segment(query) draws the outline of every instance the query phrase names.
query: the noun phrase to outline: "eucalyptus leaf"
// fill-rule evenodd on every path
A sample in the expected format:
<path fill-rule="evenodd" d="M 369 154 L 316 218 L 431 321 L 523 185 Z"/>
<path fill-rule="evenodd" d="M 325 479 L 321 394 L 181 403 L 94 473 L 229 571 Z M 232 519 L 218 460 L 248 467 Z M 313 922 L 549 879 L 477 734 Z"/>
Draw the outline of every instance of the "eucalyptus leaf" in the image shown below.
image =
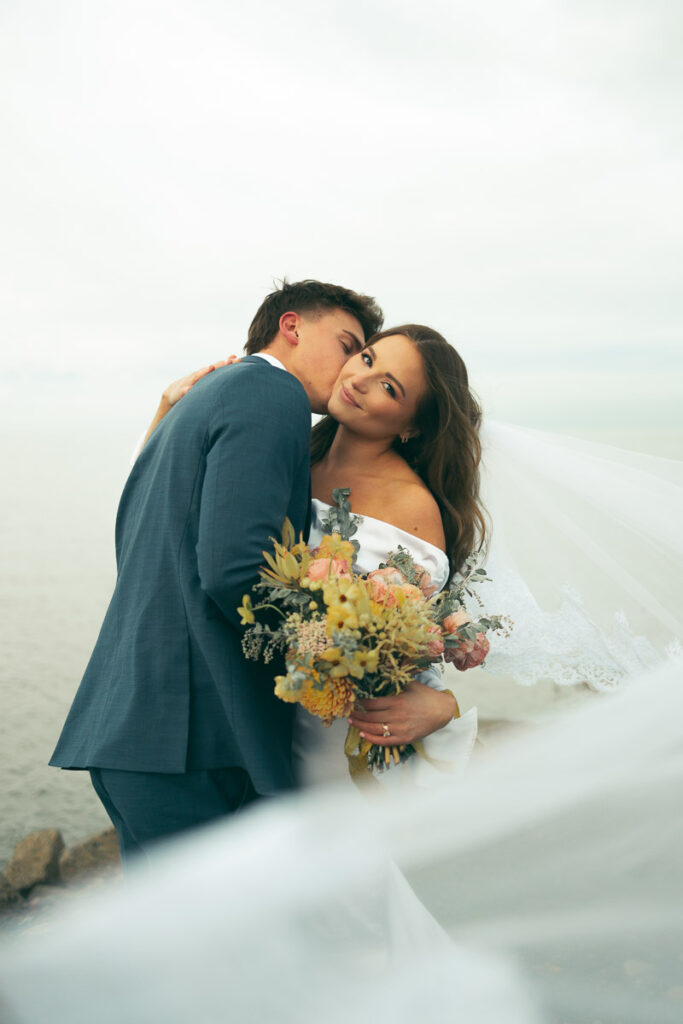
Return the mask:
<path fill-rule="evenodd" d="M 357 556 L 360 547 L 358 541 L 352 539 L 357 532 L 359 526 L 362 521 L 362 517 L 352 513 L 349 499 L 351 488 L 335 488 L 332 494 L 334 505 L 330 507 L 328 511 L 321 521 L 323 532 L 329 534 L 338 533 L 344 541 L 350 541 Z"/>

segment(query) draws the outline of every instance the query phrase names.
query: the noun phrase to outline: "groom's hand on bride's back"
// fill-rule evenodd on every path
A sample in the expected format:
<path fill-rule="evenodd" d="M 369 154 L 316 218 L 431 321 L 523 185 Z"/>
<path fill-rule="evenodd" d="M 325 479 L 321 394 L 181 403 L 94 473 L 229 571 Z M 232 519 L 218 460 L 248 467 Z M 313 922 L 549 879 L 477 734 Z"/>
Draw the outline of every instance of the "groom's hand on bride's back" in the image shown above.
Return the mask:
<path fill-rule="evenodd" d="M 199 380 L 214 370 L 240 361 L 240 357 L 232 355 L 223 360 L 212 363 L 173 382 L 165 389 L 162 395 L 162 402 L 165 402 L 169 409 L 179 401 L 194 385 Z"/>
<path fill-rule="evenodd" d="M 146 443 L 153 431 L 170 410 L 194 385 L 199 380 L 216 369 L 240 361 L 240 357 L 232 355 L 225 359 L 208 365 L 173 382 L 163 391 L 158 408 L 145 436 L 143 443 Z"/>

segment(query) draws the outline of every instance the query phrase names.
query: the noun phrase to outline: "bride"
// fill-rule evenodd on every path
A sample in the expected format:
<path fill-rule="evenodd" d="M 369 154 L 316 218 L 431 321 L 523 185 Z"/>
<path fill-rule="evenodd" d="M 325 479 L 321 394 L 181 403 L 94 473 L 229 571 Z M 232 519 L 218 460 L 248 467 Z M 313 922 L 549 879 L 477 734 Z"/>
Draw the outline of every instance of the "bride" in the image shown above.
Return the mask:
<path fill-rule="evenodd" d="M 465 364 L 453 347 L 435 330 L 410 323 L 375 334 L 363 350 L 348 360 L 335 383 L 326 416 L 312 430 L 312 522 L 310 542 L 314 547 L 324 533 L 323 522 L 336 487 L 350 488 L 353 513 L 358 516 L 358 569 L 369 573 L 401 545 L 426 569 L 436 590 L 441 590 L 461 568 L 472 549 L 483 544 L 486 530 L 483 508 L 479 498 L 480 408 L 470 389 Z M 455 695 L 445 687 L 438 671 L 425 672 L 400 695 L 365 701 L 348 720 L 369 740 L 378 745 L 401 745 L 423 740 L 427 759 L 415 758 L 385 773 L 385 784 L 395 784 L 401 775 L 410 775 L 414 781 L 433 781 L 440 771 L 460 772 L 470 755 L 477 731 L 476 707 L 461 717 Z M 348 777 L 343 745 L 347 723 L 340 720 L 327 729 L 309 713 L 298 707 L 293 752 L 300 780 L 307 785 Z M 213 367 L 208 367 L 168 386 L 148 434 L 190 387 Z"/>
<path fill-rule="evenodd" d="M 436 590 L 441 590 L 461 568 L 474 547 L 484 543 L 486 522 L 479 498 L 480 427 L 481 411 L 469 387 L 467 370 L 460 356 L 439 333 L 425 326 L 410 324 L 379 332 L 341 371 L 328 406 L 328 417 L 317 423 L 312 432 L 313 545 L 320 539 L 325 510 L 331 503 L 335 487 L 350 487 L 352 510 L 362 516 L 357 537 L 361 544 L 358 560 L 361 571 L 373 570 L 400 545 L 408 549 L 417 563 L 425 567 Z M 432 670 L 399 695 L 365 702 L 365 711 L 355 711 L 350 720 L 370 742 L 405 744 L 426 737 L 427 764 L 409 760 L 405 766 L 414 777 L 435 774 L 427 765 L 435 758 L 455 772 L 467 760 L 476 736 L 476 708 L 461 718 L 456 698 L 444 688 L 439 674 Z M 342 721 L 325 730 L 306 712 L 298 713 L 294 752 L 305 781 L 328 780 L 344 773 Z M 391 768 L 385 781 L 394 782 L 400 775 Z"/>

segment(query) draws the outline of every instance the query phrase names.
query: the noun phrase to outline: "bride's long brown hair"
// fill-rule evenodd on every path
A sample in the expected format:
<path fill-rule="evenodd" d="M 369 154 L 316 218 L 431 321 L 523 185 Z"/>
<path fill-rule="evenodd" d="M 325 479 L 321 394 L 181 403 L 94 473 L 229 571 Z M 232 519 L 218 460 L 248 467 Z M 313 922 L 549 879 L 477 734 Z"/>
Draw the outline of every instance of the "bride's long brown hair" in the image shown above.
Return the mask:
<path fill-rule="evenodd" d="M 391 445 L 418 474 L 437 501 L 442 517 L 451 576 L 460 569 L 473 549 L 483 547 L 487 531 L 484 509 L 479 497 L 481 448 L 479 433 L 481 422 L 481 409 L 470 388 L 465 364 L 457 352 L 438 332 L 422 325 L 406 324 L 375 334 L 367 344 L 374 344 L 387 336 L 404 335 L 416 345 L 423 362 L 427 384 L 426 391 L 418 407 L 414 423 L 418 434 L 403 444 L 398 436 Z M 313 427 L 311 446 L 311 460 L 314 465 L 325 456 L 333 441 L 339 424 L 328 415 Z"/>

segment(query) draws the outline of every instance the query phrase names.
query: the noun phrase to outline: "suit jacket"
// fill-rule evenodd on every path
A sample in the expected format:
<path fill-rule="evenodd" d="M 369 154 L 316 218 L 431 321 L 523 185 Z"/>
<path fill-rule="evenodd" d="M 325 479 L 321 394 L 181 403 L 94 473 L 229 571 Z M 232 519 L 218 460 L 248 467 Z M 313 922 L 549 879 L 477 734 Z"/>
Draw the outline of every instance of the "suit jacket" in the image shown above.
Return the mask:
<path fill-rule="evenodd" d="M 273 696 L 273 677 L 282 667 L 244 660 L 237 606 L 256 581 L 270 537 L 280 538 L 285 515 L 307 537 L 310 513 L 310 406 L 303 387 L 294 376 L 252 355 L 235 366 L 218 369 L 198 382 L 158 425 L 132 469 L 121 498 L 116 525 L 117 583 L 99 637 L 50 763 L 65 768 L 103 768 L 172 773 L 237 765 L 247 770 L 257 791 L 267 793 L 292 786 L 291 743 L 293 708 Z"/>

